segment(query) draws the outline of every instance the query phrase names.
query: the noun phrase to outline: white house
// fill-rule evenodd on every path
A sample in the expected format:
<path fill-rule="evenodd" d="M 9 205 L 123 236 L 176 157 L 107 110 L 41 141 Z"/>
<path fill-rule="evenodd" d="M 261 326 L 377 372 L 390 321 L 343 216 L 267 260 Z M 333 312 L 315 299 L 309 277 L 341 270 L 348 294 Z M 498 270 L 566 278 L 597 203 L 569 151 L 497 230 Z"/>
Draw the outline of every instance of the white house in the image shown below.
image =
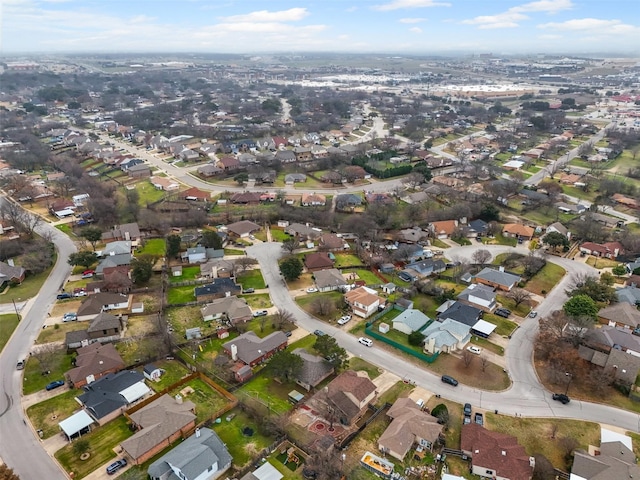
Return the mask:
<path fill-rule="evenodd" d="M 458 295 L 457 299 L 462 302 L 481 309 L 488 312 L 493 312 L 497 306 L 495 288 L 482 284 L 472 284 Z"/>
<path fill-rule="evenodd" d="M 443 322 L 434 322 L 421 332 L 425 335 L 424 350 L 430 354 L 441 352 L 446 353 L 462 350 L 470 340 L 471 336 L 470 332 L 471 327 L 451 319 L 447 319 Z"/>
<path fill-rule="evenodd" d="M 425 327 L 425 326 L 430 320 L 430 318 L 422 312 L 416 309 L 407 309 L 393 319 L 393 329 L 397 330 L 408 335 Z"/>
<path fill-rule="evenodd" d="M 363 286 L 355 289 L 351 290 L 345 294 L 344 298 L 347 304 L 351 307 L 354 314 L 363 318 L 367 318 L 379 309 L 378 308 L 385 305 L 386 300 L 383 298 L 378 296 L 375 290 Z"/>

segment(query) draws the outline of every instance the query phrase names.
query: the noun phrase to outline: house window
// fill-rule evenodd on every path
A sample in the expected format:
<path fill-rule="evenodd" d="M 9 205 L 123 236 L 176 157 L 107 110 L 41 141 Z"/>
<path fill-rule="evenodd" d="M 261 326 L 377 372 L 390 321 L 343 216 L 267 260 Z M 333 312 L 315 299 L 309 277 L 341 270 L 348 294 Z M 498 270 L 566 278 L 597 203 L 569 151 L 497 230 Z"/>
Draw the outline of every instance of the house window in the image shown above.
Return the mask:
<path fill-rule="evenodd" d="M 105 334 L 107 334 L 107 330 L 103 330 L 103 334 L 107 335 Z"/>

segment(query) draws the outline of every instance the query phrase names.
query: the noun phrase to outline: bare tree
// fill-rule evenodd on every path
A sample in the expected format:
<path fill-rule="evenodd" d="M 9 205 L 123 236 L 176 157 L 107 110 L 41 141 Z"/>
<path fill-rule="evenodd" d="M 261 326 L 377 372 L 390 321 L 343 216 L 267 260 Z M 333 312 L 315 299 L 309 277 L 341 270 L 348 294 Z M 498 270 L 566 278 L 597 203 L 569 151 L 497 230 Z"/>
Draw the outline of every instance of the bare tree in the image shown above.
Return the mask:
<path fill-rule="evenodd" d="M 292 313 L 288 311 L 283 309 L 284 310 L 279 310 L 272 316 L 273 324 L 277 329 L 281 329 L 286 326 L 294 323 L 294 317 Z"/>
<path fill-rule="evenodd" d="M 404 182 L 412 188 L 414 188 L 414 189 L 425 182 L 425 178 L 424 175 L 418 172 L 413 172 L 411 173 L 405 177 Z"/>
<path fill-rule="evenodd" d="M 492 257 L 491 253 L 488 250 L 484 249 L 479 249 L 475 251 L 474 251 L 472 255 L 472 261 L 476 264 L 482 265 L 483 266 L 487 264 Z"/>
<path fill-rule="evenodd" d="M 462 360 L 465 366 L 465 368 L 468 368 L 471 364 L 473 360 L 474 354 L 469 351 L 465 349 L 462 353 Z"/>
<path fill-rule="evenodd" d="M 249 257 L 244 256 L 246 257 L 240 257 L 234 260 L 234 270 L 235 268 L 239 269 L 236 271 L 244 272 L 257 263 L 258 262 L 254 259 Z"/>
<path fill-rule="evenodd" d="M 48 343 L 41 345 L 36 345 L 31 352 L 31 356 L 36 359 L 39 363 L 42 374 L 44 375 L 49 373 L 53 367 L 56 358 L 61 351 L 61 348 L 57 345 L 53 343 Z"/>
<path fill-rule="evenodd" d="M 295 237 L 293 237 L 286 240 L 282 242 L 282 248 L 288 252 L 289 254 L 293 254 L 294 251 L 300 247 L 300 243 L 298 239 Z"/>
<path fill-rule="evenodd" d="M 528 291 L 524 289 L 515 287 L 505 296 L 510 299 L 514 301 L 515 309 L 524 302 L 528 302 L 532 298 L 532 294 Z"/>
<path fill-rule="evenodd" d="M 326 297 L 320 297 L 313 300 L 311 306 L 314 312 L 315 313 L 321 316 L 327 316 L 334 312 L 336 307 L 334 302 L 330 298 Z"/>
<path fill-rule="evenodd" d="M 489 362 L 486 356 L 482 355 L 480 358 L 480 363 L 482 372 L 485 372 Z"/>

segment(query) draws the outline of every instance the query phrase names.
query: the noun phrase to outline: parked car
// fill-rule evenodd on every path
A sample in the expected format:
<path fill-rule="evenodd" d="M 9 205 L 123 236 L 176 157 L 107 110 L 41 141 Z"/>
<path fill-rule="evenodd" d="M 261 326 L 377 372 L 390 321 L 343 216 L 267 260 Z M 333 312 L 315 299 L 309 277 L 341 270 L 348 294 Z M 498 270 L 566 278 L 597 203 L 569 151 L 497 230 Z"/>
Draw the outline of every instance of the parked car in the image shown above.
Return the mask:
<path fill-rule="evenodd" d="M 82 279 L 92 278 L 94 276 L 95 272 L 92 270 L 87 270 L 83 272 L 81 276 Z"/>
<path fill-rule="evenodd" d="M 243 289 L 243 293 L 254 293 L 255 291 L 255 289 L 253 288 L 246 288 L 248 289 Z"/>
<path fill-rule="evenodd" d="M 66 383 L 62 380 L 56 380 L 46 385 L 45 389 L 48 391 L 52 390 L 64 385 Z"/>
<path fill-rule="evenodd" d="M 464 414 L 465 416 L 468 415 L 470 416 L 472 411 L 472 408 L 470 403 L 465 403 L 463 409 Z"/>
<path fill-rule="evenodd" d="M 58 300 L 68 299 L 72 298 L 72 295 L 70 293 L 66 292 L 56 295 Z"/>
<path fill-rule="evenodd" d="M 457 386 L 458 385 L 458 381 L 454 378 L 450 376 L 446 375 L 444 375 L 441 377 L 441 381 L 448 384 L 453 386 Z"/>
<path fill-rule="evenodd" d="M 25 369 L 24 368 L 25 364 L 25 360 L 19 360 L 16 365 L 16 369 L 19 370 Z"/>
<path fill-rule="evenodd" d="M 72 312 L 68 312 L 63 315 L 63 322 L 68 322 L 77 321 L 77 314 Z"/>
<path fill-rule="evenodd" d="M 313 332 L 315 334 L 313 335 L 319 336 L 317 337 L 323 336 L 326 334 L 322 331 L 318 329 L 317 329 Z"/>
<path fill-rule="evenodd" d="M 477 355 L 481 354 L 482 349 L 479 347 L 472 345 L 467 347 L 467 350 L 472 353 Z"/>
<path fill-rule="evenodd" d="M 469 416 L 464 416 L 463 421 L 463 423 L 464 425 L 472 423 L 471 422 L 471 417 Z"/>
<path fill-rule="evenodd" d="M 314 293 L 318 292 L 318 289 L 314 287 L 310 287 L 306 289 L 306 292 L 309 293 Z"/>
<path fill-rule="evenodd" d="M 532 310 L 529 314 L 528 316 L 531 318 L 536 318 L 538 314 L 538 312 L 534 310 Z"/>
<path fill-rule="evenodd" d="M 343 325 L 350 321 L 352 317 L 350 316 L 352 315 L 347 315 L 340 317 L 337 322 L 339 325 Z"/>
<path fill-rule="evenodd" d="M 292 332 L 290 331 L 286 331 L 284 332 L 286 337 L 290 337 L 292 336 Z"/>
<path fill-rule="evenodd" d="M 553 400 L 561 402 L 563 404 L 567 404 L 570 402 L 570 398 L 565 394 L 558 393 L 554 393 L 552 396 L 552 398 Z"/>
<path fill-rule="evenodd" d="M 259 317 L 268 315 L 268 311 L 266 310 L 258 310 L 260 311 L 253 312 L 253 317 Z"/>
<path fill-rule="evenodd" d="M 109 465 L 106 469 L 106 471 L 108 475 L 112 475 L 116 473 L 119 470 L 127 465 L 127 462 L 125 458 L 118 460 Z"/>
<path fill-rule="evenodd" d="M 73 295 L 74 297 L 78 297 L 87 296 L 87 293 L 85 289 L 76 289 L 75 291 L 74 289 Z"/>
<path fill-rule="evenodd" d="M 479 412 L 475 413 L 474 419 L 475 423 L 482 426 L 483 424 L 483 417 L 482 413 L 477 413 Z"/>
<path fill-rule="evenodd" d="M 505 308 L 497 308 L 494 313 L 499 316 L 506 318 L 507 318 L 511 315 L 511 311 Z"/>
<path fill-rule="evenodd" d="M 372 347 L 373 343 L 374 342 L 370 339 L 365 337 L 359 337 L 358 342 L 368 347 Z"/>

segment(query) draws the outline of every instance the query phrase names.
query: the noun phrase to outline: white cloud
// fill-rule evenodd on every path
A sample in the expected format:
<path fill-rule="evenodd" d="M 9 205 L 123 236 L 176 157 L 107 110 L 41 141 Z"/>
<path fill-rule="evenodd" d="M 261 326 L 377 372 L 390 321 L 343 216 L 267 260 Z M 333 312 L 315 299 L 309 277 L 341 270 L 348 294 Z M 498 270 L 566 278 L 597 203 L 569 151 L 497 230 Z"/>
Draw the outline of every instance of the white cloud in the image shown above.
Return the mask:
<path fill-rule="evenodd" d="M 402 9 L 421 8 L 442 6 L 449 7 L 451 6 L 451 3 L 443 2 L 438 2 L 434 0 L 394 0 L 391 2 L 386 4 L 376 5 L 371 8 L 381 11 L 388 11 Z"/>
<path fill-rule="evenodd" d="M 538 25 L 538 28 L 545 29 L 551 29 L 567 31 L 589 32 L 595 34 L 604 34 L 625 33 L 637 30 L 639 28 L 632 25 L 625 24 L 620 20 L 610 20 L 590 18 L 568 20 L 564 22 L 554 22 Z"/>
<path fill-rule="evenodd" d="M 574 6 L 571 0 L 539 0 L 510 8 L 506 11 L 495 15 L 479 16 L 472 19 L 462 21 L 463 24 L 476 25 L 481 29 L 515 28 L 519 26 L 519 22 L 530 18 L 522 12 L 544 12 L 552 14 L 564 10 L 570 9 Z"/>
<path fill-rule="evenodd" d="M 424 18 L 403 18 L 399 20 L 400 23 L 407 24 L 413 24 L 425 22 L 428 19 Z"/>
<path fill-rule="evenodd" d="M 278 11 L 266 11 L 268 10 L 256 11 L 242 15 L 236 15 L 222 18 L 222 21 L 227 22 L 236 22 L 240 23 L 245 22 L 285 22 L 298 21 L 309 15 L 309 14 L 306 8 L 292 8 L 288 10 Z"/>
<path fill-rule="evenodd" d="M 418 34 L 423 32 L 423 30 L 421 28 L 417 27 L 413 27 L 409 29 L 409 31 L 414 33 L 418 33 Z"/>
<path fill-rule="evenodd" d="M 509 11 L 524 12 L 539 12 L 556 13 L 560 11 L 571 9 L 574 6 L 571 0 L 539 0 L 509 9 Z"/>
<path fill-rule="evenodd" d="M 347 7 L 346 12 L 352 13 L 350 12 L 354 12 L 358 10 L 358 7 L 357 6 L 353 6 L 348 8 Z"/>

